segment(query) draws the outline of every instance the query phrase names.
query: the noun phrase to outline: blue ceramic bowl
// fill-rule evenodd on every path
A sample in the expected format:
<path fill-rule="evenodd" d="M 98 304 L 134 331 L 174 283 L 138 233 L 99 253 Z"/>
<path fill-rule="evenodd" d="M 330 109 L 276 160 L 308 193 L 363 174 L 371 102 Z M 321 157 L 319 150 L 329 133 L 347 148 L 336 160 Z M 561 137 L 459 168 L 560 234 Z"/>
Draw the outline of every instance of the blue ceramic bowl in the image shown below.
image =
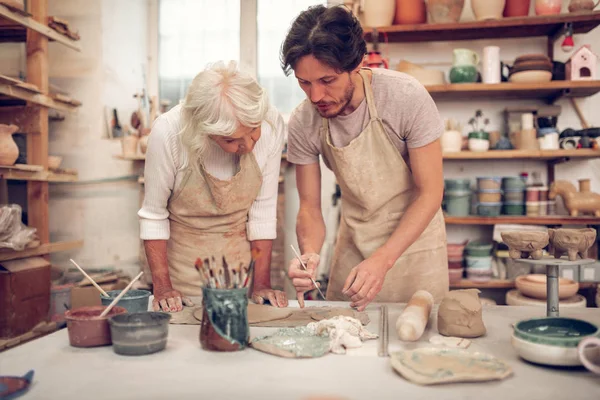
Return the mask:
<path fill-rule="evenodd" d="M 118 301 L 117 305 L 126 309 L 128 313 L 147 312 L 148 310 L 149 297 L 151 296 L 151 292 L 146 290 L 135 290 L 131 289 Z M 102 305 L 108 306 L 121 292 L 121 290 L 113 290 L 106 293 L 110 296 L 108 297 L 100 294 Z"/>
<path fill-rule="evenodd" d="M 577 347 L 580 341 L 584 338 L 590 336 L 599 336 L 599 330 L 597 326 L 585 321 L 571 318 L 557 317 L 555 318 L 539 318 L 526 320 L 518 322 L 514 328 L 514 335 L 519 338 L 529 342 L 553 346 L 568 347 Z"/>

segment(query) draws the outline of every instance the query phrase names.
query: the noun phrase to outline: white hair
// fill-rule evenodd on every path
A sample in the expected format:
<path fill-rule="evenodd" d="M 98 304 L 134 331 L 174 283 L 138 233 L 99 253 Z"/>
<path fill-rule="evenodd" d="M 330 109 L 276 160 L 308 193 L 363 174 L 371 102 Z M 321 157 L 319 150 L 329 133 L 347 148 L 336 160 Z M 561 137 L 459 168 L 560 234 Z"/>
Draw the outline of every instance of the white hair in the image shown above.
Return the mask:
<path fill-rule="evenodd" d="M 195 77 L 190 85 L 183 104 L 181 113 L 182 121 L 181 139 L 191 158 L 202 159 L 202 155 L 209 139 L 208 135 L 231 136 L 241 125 L 252 128 L 259 127 L 265 119 L 269 109 L 269 100 L 266 91 L 259 85 L 255 79 L 239 70 L 235 61 L 224 62 L 220 61 L 209 65 Z"/>

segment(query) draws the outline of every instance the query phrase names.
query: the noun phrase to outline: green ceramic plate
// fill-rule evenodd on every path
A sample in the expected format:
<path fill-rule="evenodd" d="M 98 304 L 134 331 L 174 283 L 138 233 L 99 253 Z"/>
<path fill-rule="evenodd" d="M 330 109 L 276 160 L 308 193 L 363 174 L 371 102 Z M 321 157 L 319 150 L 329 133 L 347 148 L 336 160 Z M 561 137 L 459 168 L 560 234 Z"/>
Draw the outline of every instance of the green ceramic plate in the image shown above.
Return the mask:
<path fill-rule="evenodd" d="M 521 321 L 516 324 L 514 330 L 515 336 L 529 342 L 562 347 L 576 347 L 582 338 L 589 336 L 599 336 L 599 330 L 597 326 L 588 322 L 581 320 L 569 318 L 558 317 L 556 318 L 539 318 Z"/>

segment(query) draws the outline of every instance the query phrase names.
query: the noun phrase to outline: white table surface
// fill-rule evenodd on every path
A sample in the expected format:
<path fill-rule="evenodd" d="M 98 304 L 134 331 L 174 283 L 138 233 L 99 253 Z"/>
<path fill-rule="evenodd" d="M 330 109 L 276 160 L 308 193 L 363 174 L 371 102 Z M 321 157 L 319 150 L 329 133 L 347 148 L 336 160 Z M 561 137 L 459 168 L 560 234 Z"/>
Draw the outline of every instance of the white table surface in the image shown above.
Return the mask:
<path fill-rule="evenodd" d="M 170 325 L 167 348 L 163 352 L 137 357 L 116 355 L 110 346 L 86 349 L 70 347 L 66 328 L 0 354 L 0 375 L 22 375 L 31 369 L 35 370 L 34 383 L 22 399 L 99 399 L 108 400 L 131 399 L 278 399 L 306 399 L 318 396 L 335 396 L 345 399 L 497 399 L 505 400 L 600 399 L 600 377 L 582 368 L 561 369 L 534 365 L 519 359 L 510 344 L 511 325 L 519 320 L 545 316 L 545 308 L 531 307 L 485 306 L 484 321 L 487 328 L 486 336 L 475 339 L 467 351 L 483 351 L 503 359 L 513 367 L 513 375 L 505 380 L 482 383 L 460 383 L 431 386 L 419 386 L 404 379 L 391 368 L 389 358 L 377 357 L 378 340 L 366 341 L 362 347 L 345 355 L 330 354 L 316 359 L 286 359 L 259 352 L 250 348 L 240 352 L 224 353 L 202 351 L 198 341 L 200 325 Z M 425 334 L 417 343 L 403 343 L 396 337 L 395 322 L 404 305 L 390 305 L 390 351 L 429 346 L 428 339 L 437 334 L 435 309 Z M 578 318 L 600 325 L 600 308 L 562 309 L 561 316 Z M 378 333 L 379 310 L 377 304 L 367 308 L 371 320 L 368 329 Z M 275 328 L 251 328 L 251 336 L 267 334 Z M 312 306 L 349 304 L 343 303 L 308 302 Z M 298 307 L 294 300 L 289 306 Z"/>

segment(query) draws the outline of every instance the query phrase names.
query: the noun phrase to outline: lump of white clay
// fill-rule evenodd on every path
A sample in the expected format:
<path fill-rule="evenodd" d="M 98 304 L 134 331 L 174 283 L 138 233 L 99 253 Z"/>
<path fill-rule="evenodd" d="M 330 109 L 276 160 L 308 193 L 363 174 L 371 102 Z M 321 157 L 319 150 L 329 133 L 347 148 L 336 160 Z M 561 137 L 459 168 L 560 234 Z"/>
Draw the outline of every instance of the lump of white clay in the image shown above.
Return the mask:
<path fill-rule="evenodd" d="M 338 354 L 346 354 L 346 349 L 353 348 L 358 348 L 362 346 L 362 341 L 378 338 L 378 335 L 370 332 L 365 328 L 359 320 L 351 317 L 343 316 L 337 316 L 330 319 L 325 319 L 318 322 L 308 323 L 307 329 L 317 335 L 327 333 L 331 340 L 330 347 L 331 352 Z"/>
<path fill-rule="evenodd" d="M 417 341 L 423 334 L 429 320 L 430 313 L 434 302 L 433 296 L 429 292 L 422 290 L 418 290 L 411 298 L 408 303 L 406 308 L 404 309 L 396 322 L 396 327 L 399 338 L 404 341 Z"/>
<path fill-rule="evenodd" d="M 472 338 L 484 335 L 486 332 L 482 317 L 482 307 L 478 294 L 481 292 L 477 289 L 467 289 L 465 290 L 457 290 L 448 292 L 439 306 L 437 323 L 439 334 L 446 336 L 453 336 L 465 338 Z"/>

